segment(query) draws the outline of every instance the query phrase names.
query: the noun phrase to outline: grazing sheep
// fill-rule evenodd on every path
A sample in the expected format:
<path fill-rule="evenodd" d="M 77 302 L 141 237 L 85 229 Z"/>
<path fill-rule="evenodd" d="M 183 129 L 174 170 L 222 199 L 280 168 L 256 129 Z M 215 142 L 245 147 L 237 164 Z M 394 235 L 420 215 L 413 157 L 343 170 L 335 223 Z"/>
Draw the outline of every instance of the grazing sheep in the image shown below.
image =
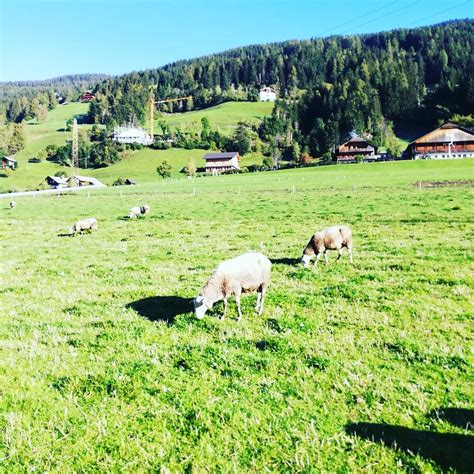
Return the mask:
<path fill-rule="evenodd" d="M 146 205 L 144 206 L 136 206 L 131 208 L 130 211 L 129 218 L 135 218 L 140 215 L 144 215 L 150 212 L 150 206 Z"/>
<path fill-rule="evenodd" d="M 257 290 L 257 300 L 256 309 L 261 316 L 263 309 L 264 297 L 270 281 L 271 269 L 271 263 L 269 259 L 261 253 L 251 252 L 220 263 L 206 284 L 201 290 L 199 294 L 194 300 L 195 314 L 198 319 L 203 319 L 207 310 L 212 308 L 213 304 L 221 300 L 224 300 L 224 312 L 221 319 L 225 317 L 227 309 L 227 298 L 232 295 L 235 295 L 238 313 L 238 322 L 242 316 L 240 301 L 240 294 Z"/>
<path fill-rule="evenodd" d="M 9 204 L 10 208 L 14 208 L 16 206 L 16 202 L 12 200 L 12 201 L 9 202 Z"/>
<path fill-rule="evenodd" d="M 76 222 L 70 229 L 70 232 L 73 233 L 81 232 L 87 230 L 93 230 L 97 231 L 98 229 L 98 224 L 96 218 L 88 218 Z"/>
<path fill-rule="evenodd" d="M 328 263 L 327 250 L 338 250 L 339 255 L 337 261 L 342 255 L 342 248 L 347 247 L 351 264 L 353 262 L 352 253 L 352 233 L 349 227 L 341 225 L 342 226 L 335 226 L 324 229 L 314 234 L 307 245 L 303 252 L 301 263 L 307 268 L 312 257 L 316 255 L 317 257 L 315 263 L 316 267 L 322 255 L 324 255 L 326 264 Z"/>

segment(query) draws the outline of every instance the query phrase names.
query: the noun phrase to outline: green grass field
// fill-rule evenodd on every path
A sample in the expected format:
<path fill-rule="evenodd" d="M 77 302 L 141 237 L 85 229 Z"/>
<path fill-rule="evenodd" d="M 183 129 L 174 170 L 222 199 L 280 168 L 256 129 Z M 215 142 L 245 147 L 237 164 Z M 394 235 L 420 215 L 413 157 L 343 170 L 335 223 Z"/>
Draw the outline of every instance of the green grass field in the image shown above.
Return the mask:
<path fill-rule="evenodd" d="M 421 189 L 412 185 L 417 180 L 474 179 L 474 159 L 333 166 L 266 173 L 160 181 L 134 186 L 82 192 L 70 196 L 17 198 L 17 207 L 9 210 L 6 199 L 0 200 L 2 268 L 0 327 L 0 471 L 5 472 L 407 472 L 472 471 L 472 432 L 452 423 L 439 411 L 472 414 L 472 316 L 474 209 L 472 188 L 457 186 Z M 243 320 L 237 324 L 234 300 L 230 301 L 228 319 L 220 321 L 221 303 L 201 322 L 194 318 L 189 304 L 220 261 L 250 250 L 261 250 L 273 260 L 272 280 L 262 317 L 254 313 L 255 294 L 243 297 Z M 303 248 L 316 228 L 339 223 L 350 224 L 354 234 L 354 265 L 330 255 L 330 265 L 303 269 L 298 263 Z M 99 232 L 67 237 L 67 227 L 77 219 L 94 215 L 99 220 Z M 124 218 L 132 205 L 150 204 L 151 215 L 134 221 Z"/>
<path fill-rule="evenodd" d="M 70 169 L 45 161 L 38 163 L 28 163 L 29 159 L 36 157 L 38 152 L 50 144 L 63 145 L 71 136 L 71 132 L 63 131 L 69 118 L 88 113 L 88 104 L 71 103 L 57 108 L 49 112 L 47 120 L 43 123 L 37 124 L 33 121 L 26 124 L 27 146 L 13 157 L 19 162 L 19 168 L 11 173 L 9 177 L 0 176 L 0 192 L 18 191 L 32 189 L 36 189 L 46 176 L 61 171 L 69 173 Z M 155 150 L 145 148 L 138 151 L 133 152 L 124 160 L 116 164 L 103 169 L 93 170 L 81 170 L 82 174 L 102 179 L 107 184 L 112 184 L 118 177 L 131 178 L 143 182 L 153 181 L 156 177 L 156 167 L 166 160 L 172 167 L 172 172 L 175 177 L 179 177 L 179 172 L 188 162 L 189 158 L 193 158 L 197 167 L 204 166 L 203 156 L 206 150 L 185 150 L 181 149 Z M 200 118 L 206 116 L 210 119 L 212 127 L 232 132 L 240 120 L 257 121 L 263 116 L 271 113 L 273 104 L 256 102 L 231 102 L 204 110 L 180 114 L 167 114 L 165 120 L 174 125 L 181 124 L 183 128 L 195 122 L 196 127 L 200 128 Z M 261 163 L 263 157 L 250 154 L 243 159 L 241 165 L 246 166 L 250 164 Z M 90 125 L 80 125 L 79 128 L 83 127 L 90 128 Z"/>

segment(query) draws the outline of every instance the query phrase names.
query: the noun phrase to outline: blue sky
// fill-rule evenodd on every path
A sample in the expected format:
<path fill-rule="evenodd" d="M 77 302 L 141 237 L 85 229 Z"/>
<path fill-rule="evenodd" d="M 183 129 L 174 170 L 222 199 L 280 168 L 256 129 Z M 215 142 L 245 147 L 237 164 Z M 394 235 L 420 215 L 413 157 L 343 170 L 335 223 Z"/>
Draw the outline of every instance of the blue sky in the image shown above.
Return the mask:
<path fill-rule="evenodd" d="M 401 27 L 415 27 L 458 18 L 473 18 L 474 0 L 134 0 L 0 0 L 0 81 L 44 79 L 74 73 L 98 73 L 117 74 L 157 67 L 176 60 L 196 57 L 243 45 L 322 36 L 380 31 Z"/>

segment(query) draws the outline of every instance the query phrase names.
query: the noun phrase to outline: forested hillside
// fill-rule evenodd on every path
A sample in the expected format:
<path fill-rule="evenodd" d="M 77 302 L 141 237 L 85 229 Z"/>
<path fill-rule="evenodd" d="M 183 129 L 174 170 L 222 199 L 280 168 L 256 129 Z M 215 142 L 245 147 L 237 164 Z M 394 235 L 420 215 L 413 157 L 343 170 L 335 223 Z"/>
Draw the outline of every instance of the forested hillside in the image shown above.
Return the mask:
<path fill-rule="evenodd" d="M 94 88 L 97 83 L 105 79 L 110 76 L 100 74 L 80 74 L 63 76 L 47 80 L 0 82 L 0 119 L 16 123 L 36 117 L 43 118 L 47 110 L 51 110 L 60 102 L 69 102 L 77 99 L 81 92 Z"/>
<path fill-rule="evenodd" d="M 156 98 L 166 98 L 193 95 L 193 107 L 200 108 L 231 100 L 257 100 L 259 85 L 274 85 L 285 102 L 277 105 L 273 118 L 266 121 L 260 131 L 261 138 L 272 139 L 277 144 L 294 140 L 314 154 L 320 154 L 328 150 L 351 131 L 366 132 L 383 142 L 390 133 L 390 121 L 413 121 L 431 126 L 455 113 L 465 114 L 474 111 L 473 46 L 474 24 L 473 20 L 459 20 L 432 26 L 363 35 L 339 36 L 244 47 L 201 58 L 177 62 L 161 68 L 132 73 L 103 81 L 96 86 L 96 101 L 91 104 L 90 115 L 95 122 L 111 125 L 132 120 L 145 121 L 145 107 L 150 85 L 156 85 Z"/>

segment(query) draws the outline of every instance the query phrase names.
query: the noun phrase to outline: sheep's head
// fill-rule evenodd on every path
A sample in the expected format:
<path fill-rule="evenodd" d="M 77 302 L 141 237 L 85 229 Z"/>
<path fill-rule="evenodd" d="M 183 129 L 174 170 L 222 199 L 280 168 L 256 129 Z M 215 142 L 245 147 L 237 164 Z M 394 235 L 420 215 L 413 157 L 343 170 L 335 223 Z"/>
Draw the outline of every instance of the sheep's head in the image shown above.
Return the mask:
<path fill-rule="evenodd" d="M 210 306 L 207 301 L 207 300 L 204 296 L 200 295 L 198 295 L 194 300 L 195 316 L 199 319 L 203 319 L 207 310 L 212 308 L 212 303 Z"/>
<path fill-rule="evenodd" d="M 310 263 L 311 257 L 310 255 L 303 254 L 301 259 L 301 263 L 304 267 L 308 267 L 309 263 Z"/>

